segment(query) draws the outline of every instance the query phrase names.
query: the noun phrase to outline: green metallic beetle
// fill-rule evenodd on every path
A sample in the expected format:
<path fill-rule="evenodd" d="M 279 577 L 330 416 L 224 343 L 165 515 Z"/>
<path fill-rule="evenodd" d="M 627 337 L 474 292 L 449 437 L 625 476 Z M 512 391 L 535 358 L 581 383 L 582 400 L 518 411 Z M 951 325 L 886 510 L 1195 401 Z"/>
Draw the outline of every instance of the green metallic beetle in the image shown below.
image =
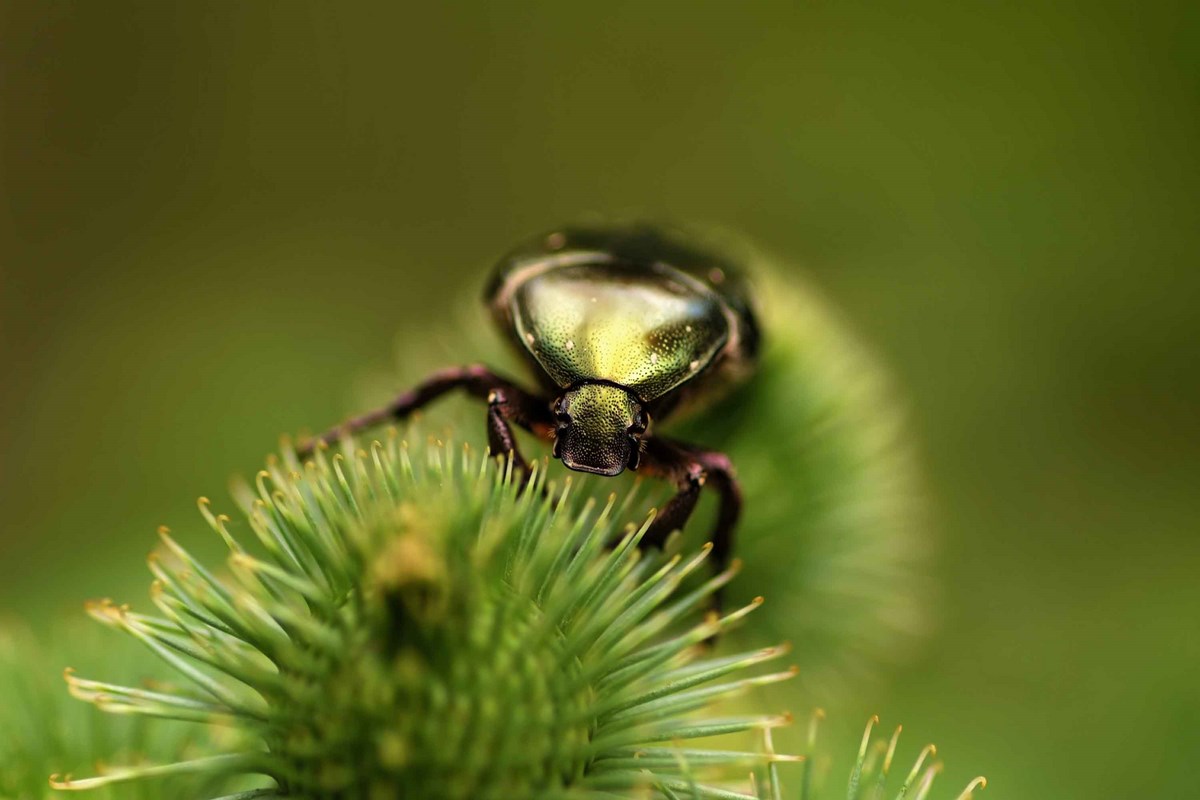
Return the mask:
<path fill-rule="evenodd" d="M 553 456 L 573 470 L 614 477 L 627 468 L 656 475 L 674 483 L 678 491 L 651 523 L 642 543 L 660 547 L 673 530 L 681 528 L 693 511 L 703 485 L 714 487 L 721 497 L 712 542 L 717 569 L 727 564 L 741 504 L 740 491 L 726 455 L 653 435 L 650 427 L 684 403 L 713 393 L 716 387 L 742 379 L 752 371 L 759 348 L 759 333 L 745 284 L 733 263 L 650 227 L 566 229 L 539 237 L 502 258 L 484 295 L 491 314 L 535 372 L 543 391 L 534 394 L 481 365 L 441 370 L 382 409 L 345 422 L 302 448 L 303 456 L 315 445 L 392 420 L 399 420 L 442 395 L 459 388 L 487 403 L 487 431 L 491 453 L 511 457 L 517 469 L 529 474 L 510 425 L 515 424 L 553 443 Z"/>

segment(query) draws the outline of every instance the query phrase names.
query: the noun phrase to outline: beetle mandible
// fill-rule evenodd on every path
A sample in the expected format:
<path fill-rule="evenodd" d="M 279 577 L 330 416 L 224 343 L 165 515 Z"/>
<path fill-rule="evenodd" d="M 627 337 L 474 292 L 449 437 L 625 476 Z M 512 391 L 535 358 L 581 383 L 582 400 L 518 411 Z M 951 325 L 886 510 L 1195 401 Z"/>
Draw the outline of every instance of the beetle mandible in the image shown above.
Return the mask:
<path fill-rule="evenodd" d="M 716 570 L 728 564 L 734 531 L 741 509 L 741 494 L 727 455 L 652 434 L 651 427 L 682 405 L 750 375 L 759 351 L 759 331 L 742 274 L 728 259 L 695 247 L 681 238 L 647 226 L 563 229 L 537 238 L 507 254 L 496 267 L 484 296 L 491 315 L 534 372 L 542 391 L 530 392 L 481 364 L 438 371 L 382 408 L 349 420 L 304 445 L 299 453 L 306 456 L 317 445 L 394 420 L 400 420 L 439 397 L 458 388 L 487 403 L 487 437 L 492 454 L 510 457 L 516 470 L 529 475 L 511 426 L 515 424 L 553 443 L 553 456 L 572 470 L 614 477 L 628 468 L 672 481 L 677 490 L 645 532 L 642 544 L 661 548 L 670 532 L 682 527 L 694 509 L 703 486 L 717 490 L 720 505 L 711 538 Z"/>

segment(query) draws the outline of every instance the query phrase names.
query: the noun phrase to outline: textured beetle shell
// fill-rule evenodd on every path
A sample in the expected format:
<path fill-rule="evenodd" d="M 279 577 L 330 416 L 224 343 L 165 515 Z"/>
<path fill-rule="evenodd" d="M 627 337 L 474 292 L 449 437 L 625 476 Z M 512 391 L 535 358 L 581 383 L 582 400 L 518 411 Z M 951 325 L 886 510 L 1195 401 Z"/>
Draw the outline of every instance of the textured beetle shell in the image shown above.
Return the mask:
<path fill-rule="evenodd" d="M 757 330 L 738 275 L 727 262 L 687 247 L 653 229 L 642 227 L 601 230 L 573 230 L 549 235 L 509 255 L 498 267 L 487 296 L 497 320 L 549 381 L 560 389 L 591 381 L 608 381 L 633 391 L 643 403 L 660 399 L 723 361 L 746 362 L 739 365 L 747 368 L 757 349 Z"/>
<path fill-rule="evenodd" d="M 669 267 L 644 269 L 608 264 L 571 266 L 543 273 L 524 282 L 513 294 L 512 313 L 517 335 L 551 378 L 562 388 L 598 378 L 627 388 L 645 402 L 660 397 L 706 367 L 728 339 L 729 328 L 717 296 Z"/>

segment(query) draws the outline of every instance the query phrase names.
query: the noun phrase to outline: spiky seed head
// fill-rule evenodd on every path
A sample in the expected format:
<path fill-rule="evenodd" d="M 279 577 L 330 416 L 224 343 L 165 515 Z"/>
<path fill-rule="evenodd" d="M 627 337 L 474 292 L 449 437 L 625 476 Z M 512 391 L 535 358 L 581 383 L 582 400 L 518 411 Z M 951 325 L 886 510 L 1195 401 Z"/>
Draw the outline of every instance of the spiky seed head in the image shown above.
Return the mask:
<path fill-rule="evenodd" d="M 602 507 L 584 492 L 546 484 L 539 474 L 523 491 L 512 479 L 511 466 L 438 443 L 411 453 L 394 435 L 361 450 L 351 441 L 336 456 L 322 450 L 305 465 L 287 453 L 237 493 L 248 524 L 237 524 L 201 503 L 201 512 L 230 549 L 226 575 L 203 564 L 164 530 L 162 552 L 151 561 L 158 614 L 148 615 L 105 601 L 90 605 L 92 616 L 137 638 L 174 669 L 184 686 L 154 691 L 68 676 L 71 692 L 106 711 L 229 725 L 238 732 L 226 750 L 179 762 L 106 769 L 93 778 L 56 781 L 61 789 L 82 789 L 125 780 L 184 773 L 264 775 L 279 796 L 315 798 L 586 798 L 602 792 L 618 796 L 710 796 L 705 780 L 724 786 L 722 797 L 750 797 L 746 775 L 790 758 L 762 748 L 745 752 L 690 748 L 687 740 L 719 734 L 767 730 L 788 720 L 781 716 L 705 717 L 712 701 L 790 677 L 792 672 L 746 672 L 786 651 L 769 647 L 731 656 L 714 656 L 701 643 L 740 620 L 756 603 L 717 619 L 702 614 L 708 598 L 733 572 L 703 580 L 707 547 L 694 554 L 647 554 L 636 547 L 646 526 L 621 528 L 625 511 L 612 499 Z"/>

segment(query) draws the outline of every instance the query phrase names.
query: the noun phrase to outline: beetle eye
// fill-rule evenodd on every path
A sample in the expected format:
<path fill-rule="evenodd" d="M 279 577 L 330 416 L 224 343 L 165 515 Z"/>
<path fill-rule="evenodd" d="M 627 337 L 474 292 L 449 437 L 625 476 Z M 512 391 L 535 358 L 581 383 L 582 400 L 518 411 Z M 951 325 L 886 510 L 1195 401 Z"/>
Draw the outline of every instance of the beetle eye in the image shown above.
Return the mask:
<path fill-rule="evenodd" d="M 553 405 L 552 411 L 557 421 L 561 423 L 568 423 L 572 420 L 567 410 L 567 405 L 564 398 L 560 398 Z"/>
<path fill-rule="evenodd" d="M 636 433 L 642 433 L 647 429 L 649 422 L 648 415 L 640 407 L 635 413 L 632 426 L 631 425 L 630 431 Z"/>

